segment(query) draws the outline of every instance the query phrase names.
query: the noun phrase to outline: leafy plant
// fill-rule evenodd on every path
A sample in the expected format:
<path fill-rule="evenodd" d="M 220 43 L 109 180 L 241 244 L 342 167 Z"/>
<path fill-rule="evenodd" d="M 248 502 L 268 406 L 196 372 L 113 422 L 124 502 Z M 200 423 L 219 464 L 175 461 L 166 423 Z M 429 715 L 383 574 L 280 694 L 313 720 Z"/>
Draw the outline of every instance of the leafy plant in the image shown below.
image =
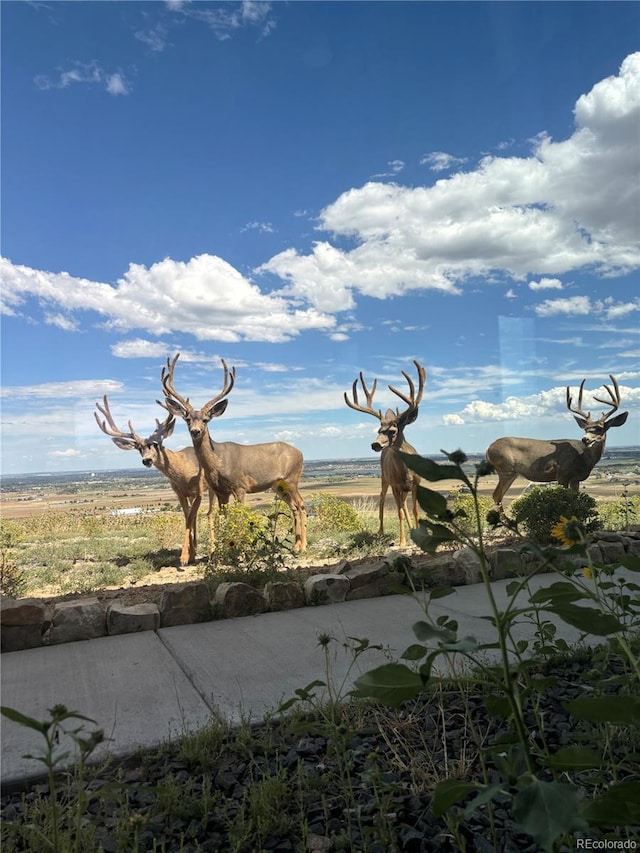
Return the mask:
<path fill-rule="evenodd" d="M 513 501 L 510 508 L 512 516 L 517 525 L 521 525 L 526 533 L 537 542 L 544 544 L 552 541 L 552 529 L 562 515 L 567 518 L 575 517 L 587 533 L 595 531 L 602 526 L 598 517 L 595 499 L 586 492 L 575 491 L 561 486 L 554 487 L 535 487 L 519 498 Z"/>
<path fill-rule="evenodd" d="M 83 818 L 90 800 L 99 794 L 86 791 L 84 783 L 84 773 L 87 761 L 97 747 L 104 739 L 103 731 L 97 728 L 85 733 L 85 723 L 95 724 L 95 721 L 76 712 L 70 711 L 63 705 L 56 705 L 48 711 L 49 719 L 41 721 L 25 715 L 14 709 L 4 706 L 0 710 L 4 717 L 24 727 L 35 731 L 42 736 L 43 744 L 38 753 L 23 756 L 40 761 L 46 770 L 48 784 L 49 806 L 45 833 L 37 826 L 31 824 L 10 826 L 17 833 L 24 836 L 31 849 L 48 850 L 57 853 L 68 851 L 75 853 L 82 849 L 83 839 L 86 835 L 83 824 Z M 76 755 L 72 770 L 66 770 L 63 782 L 59 782 L 58 773 L 66 767 L 70 755 L 69 751 L 59 747 L 61 738 L 69 737 L 75 746 Z M 104 795 L 107 791 L 103 788 L 99 795 Z"/>
<path fill-rule="evenodd" d="M 342 532 L 353 532 L 361 530 L 363 526 L 361 517 L 351 504 L 328 493 L 319 493 L 311 496 L 310 501 L 310 512 L 316 519 L 319 526 L 324 529 Z"/>
<path fill-rule="evenodd" d="M 478 495 L 478 479 L 492 470 L 485 462 L 478 465 L 472 481 L 463 470 L 466 455 L 459 451 L 447 455 L 447 465 L 417 456 L 401 454 L 406 464 L 429 483 L 450 479 L 461 481 L 474 497 L 475 535 L 459 522 L 461 512 L 452 510 L 439 492 L 421 486 L 417 497 L 426 516 L 411 536 L 422 549 L 433 554 L 440 545 L 456 541 L 470 548 L 477 557 L 490 611 L 487 618 L 495 628 L 495 639 L 484 644 L 470 636 L 459 638 L 457 621 L 445 615 L 431 616 L 431 603 L 454 590 L 431 590 L 424 599 L 425 618 L 412 626 L 417 641 L 406 649 L 399 662 L 387 663 L 359 677 L 354 695 L 373 698 L 395 708 L 429 690 L 434 680 L 434 663 L 438 657 L 462 656 L 472 664 L 482 686 L 488 713 L 501 719 L 506 729 L 497 741 L 483 745 L 483 781 L 450 778 L 439 782 L 434 791 L 433 814 L 448 816 L 454 828 L 480 808 L 491 807 L 494 802 L 510 802 L 514 818 L 543 850 L 551 852 L 571 832 L 627 826 L 640 818 L 638 765 L 625 764 L 623 768 L 607 748 L 598 751 L 580 744 L 552 748 L 544 717 L 539 712 L 539 696 L 554 684 L 553 677 L 537 677 L 527 654 L 531 643 L 519 637 L 516 627 L 526 618 L 537 620 L 543 642 L 553 646 L 553 632 L 545 631 L 546 611 L 585 633 L 614 639 L 624 656 L 627 667 L 615 694 L 587 695 L 571 701 L 566 707 L 577 720 L 596 721 L 608 726 L 640 724 L 640 668 L 632 641 L 640 627 L 639 584 L 588 563 L 586 530 L 575 517 L 560 523 L 565 548 L 545 547 L 526 541 L 522 550 L 535 551 L 539 571 L 552 569 L 558 557 L 575 556 L 588 564 L 584 572 L 576 569 L 548 586 L 531 593 L 528 576 L 507 585 L 507 606 L 499 609 L 491 583 Z M 607 784 L 588 798 L 566 774 L 596 767 Z M 631 572 L 640 572 L 640 558 L 627 557 L 621 564 Z M 489 513 L 489 523 L 500 524 L 498 512 Z M 528 593 L 528 606 L 521 600 Z"/>

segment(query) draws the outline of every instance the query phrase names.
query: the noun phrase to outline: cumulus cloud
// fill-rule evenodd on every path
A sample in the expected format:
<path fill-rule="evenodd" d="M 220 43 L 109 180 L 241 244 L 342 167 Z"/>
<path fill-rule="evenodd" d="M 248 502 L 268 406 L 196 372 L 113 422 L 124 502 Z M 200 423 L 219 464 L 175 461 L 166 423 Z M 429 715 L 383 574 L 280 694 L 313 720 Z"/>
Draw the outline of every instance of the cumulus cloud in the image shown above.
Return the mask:
<path fill-rule="evenodd" d="M 548 289 L 555 289 L 559 290 L 563 289 L 562 282 L 556 278 L 548 278 L 544 277 L 537 281 L 531 281 L 528 286 L 533 291 L 538 291 Z"/>
<path fill-rule="evenodd" d="M 586 296 L 575 296 L 571 297 L 545 300 L 534 308 L 535 313 L 541 317 L 548 317 L 560 315 L 579 316 L 589 316 L 594 318 L 603 318 L 608 321 L 615 320 L 633 313 L 640 311 L 640 298 L 627 302 L 617 302 L 609 296 L 603 300 L 592 300 Z"/>
<path fill-rule="evenodd" d="M 272 273 L 287 283 L 289 293 L 303 297 L 323 311 L 339 311 L 353 307 L 355 293 L 382 299 L 414 290 L 434 289 L 458 295 L 470 279 L 521 281 L 531 276 L 547 283 L 568 272 L 587 268 L 604 277 L 632 271 L 640 266 L 640 244 L 637 231 L 637 212 L 640 201 L 640 150 L 637 144 L 637 129 L 640 118 L 640 51 L 625 58 L 618 75 L 601 81 L 578 99 L 574 110 L 575 130 L 568 139 L 557 141 L 540 132 L 528 157 L 486 156 L 473 171 L 457 173 L 430 186 L 409 187 L 372 181 L 359 188 L 350 189 L 321 211 L 318 228 L 339 238 L 341 249 L 327 240 L 319 240 L 307 255 L 288 248 L 260 266 L 257 271 Z M 561 307 L 557 304 L 541 306 L 541 315 Z M 569 311 L 577 313 L 580 303 L 569 304 Z"/>
<path fill-rule="evenodd" d="M 49 455 L 55 458 L 69 458 L 76 457 L 81 455 L 80 451 L 74 448 L 69 448 L 69 449 L 57 451 L 52 451 Z"/>
<path fill-rule="evenodd" d="M 64 89 L 74 84 L 80 84 L 100 87 L 113 96 L 128 95 L 132 90 L 132 85 L 121 71 L 107 72 L 96 60 L 89 63 L 74 62 L 71 68 L 65 71 L 58 71 L 55 76 L 38 75 L 33 82 L 42 90 L 59 89 Z"/>
<path fill-rule="evenodd" d="M 299 301 L 278 293 L 266 294 L 225 261 L 213 255 L 200 255 L 187 262 L 166 259 L 149 267 L 133 263 L 115 286 L 74 277 L 65 272 L 53 273 L 35 270 L 0 258 L 0 274 L 3 282 L 2 311 L 12 315 L 23 309 L 27 297 L 34 297 L 46 306 L 58 305 L 68 314 L 81 311 L 92 311 L 102 316 L 107 327 L 120 332 L 141 329 L 156 336 L 178 331 L 193 334 L 197 339 L 231 342 L 246 340 L 278 343 L 289 340 L 305 330 L 331 331 L 335 326 L 335 319 L 314 307 L 302 308 Z"/>
<path fill-rule="evenodd" d="M 587 296 L 576 296 L 551 300 L 546 300 L 535 307 L 535 313 L 541 317 L 548 317 L 556 315 L 563 314 L 574 316 L 586 316 L 595 312 L 598 308 L 598 303 L 594 304 Z"/>
<path fill-rule="evenodd" d="M 566 385 L 549 389 L 533 395 L 518 397 L 509 395 L 501 404 L 479 400 L 474 400 L 458 412 L 445 415 L 442 420 L 447 425 L 457 425 L 514 420 L 539 419 L 556 415 L 567 411 L 566 402 Z M 603 387 L 584 388 L 582 409 L 599 414 L 603 409 L 603 404 L 594 400 L 594 395 L 603 396 Z M 629 387 L 619 384 L 623 407 L 630 406 L 640 401 L 640 388 Z"/>

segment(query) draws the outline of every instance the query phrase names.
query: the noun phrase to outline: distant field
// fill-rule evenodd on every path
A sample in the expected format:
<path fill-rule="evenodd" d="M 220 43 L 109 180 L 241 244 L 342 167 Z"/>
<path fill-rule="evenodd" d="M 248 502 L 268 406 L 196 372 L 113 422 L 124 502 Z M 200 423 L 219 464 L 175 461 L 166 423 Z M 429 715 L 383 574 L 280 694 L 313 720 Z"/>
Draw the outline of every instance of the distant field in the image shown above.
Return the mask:
<path fill-rule="evenodd" d="M 168 509 L 178 505 L 177 500 L 165 479 L 152 476 L 153 482 L 148 484 L 137 477 L 130 482 L 120 481 L 110 489 L 100 482 L 94 490 L 89 483 L 79 491 L 65 491 L 63 487 L 45 484 L 35 492 L 32 487 L 5 493 L 0 502 L 1 515 L 6 519 L 24 518 L 49 512 L 76 511 L 87 513 L 105 513 L 138 507 L 142 510 Z M 378 498 L 381 480 L 376 476 L 354 476 L 344 480 L 333 474 L 326 478 L 303 479 L 301 483 L 302 492 L 307 499 L 315 493 L 330 493 L 344 500 L 352 502 L 365 498 Z M 598 500 L 614 500 L 620 496 L 624 485 L 628 486 L 629 495 L 640 494 L 640 477 L 630 472 L 604 472 L 596 470 L 581 487 Z M 272 503 L 271 492 L 246 496 L 249 506 L 261 507 Z M 480 480 L 480 494 L 490 497 L 497 483 L 497 476 L 490 476 Z M 518 479 L 508 494 L 505 505 L 521 495 L 529 485 L 527 481 Z M 443 481 L 438 484 L 438 491 L 445 494 L 461 485 L 456 481 Z M 387 507 L 394 508 L 390 491 L 387 497 Z"/>

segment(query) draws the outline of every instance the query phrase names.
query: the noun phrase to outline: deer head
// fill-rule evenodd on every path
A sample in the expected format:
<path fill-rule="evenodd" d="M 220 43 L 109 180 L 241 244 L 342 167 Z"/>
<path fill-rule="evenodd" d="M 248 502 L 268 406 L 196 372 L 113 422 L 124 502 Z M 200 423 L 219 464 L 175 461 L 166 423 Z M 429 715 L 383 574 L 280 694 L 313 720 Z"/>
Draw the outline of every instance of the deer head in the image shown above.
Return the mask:
<path fill-rule="evenodd" d="M 96 407 L 105 419 L 100 419 L 98 412 L 94 412 L 94 416 L 98 425 L 103 432 L 112 438 L 113 443 L 123 450 L 136 450 L 140 453 L 144 466 L 149 467 L 157 463 L 162 445 L 163 440 L 172 434 L 175 426 L 175 417 L 170 413 L 163 423 L 156 419 L 156 429 L 146 440 L 135 433 L 130 420 L 128 423 L 129 431 L 125 432 L 118 428 L 110 411 L 107 395 L 104 395 L 102 405 L 96 401 Z"/>
<path fill-rule="evenodd" d="M 623 425 L 627 420 L 628 412 L 621 413 L 614 418 L 610 419 L 620 404 L 620 393 L 617 381 L 614 376 L 610 375 L 613 388 L 605 384 L 604 386 L 610 399 L 604 399 L 594 396 L 594 400 L 612 408 L 607 412 L 603 412 L 597 420 L 591 419 L 591 413 L 582 411 L 582 400 L 585 378 L 580 385 L 577 406 L 573 407 L 571 394 L 568 385 L 566 390 L 567 406 L 568 410 L 572 412 L 578 425 L 586 432 L 581 441 L 588 448 L 594 448 L 597 444 L 606 442 L 606 434 L 609 428 Z"/>
<path fill-rule="evenodd" d="M 424 367 L 414 360 L 414 364 L 418 373 L 418 390 L 416 394 L 415 383 L 405 371 L 401 371 L 409 386 L 409 396 L 389 384 L 388 389 L 398 396 L 408 407 L 401 412 L 397 407 L 395 411 L 389 407 L 383 416 L 382 409 L 374 410 L 373 405 L 373 399 L 377 386 L 377 379 L 374 380 L 371 390 L 368 389 L 362 371 L 354 382 L 352 388 L 353 401 L 344 392 L 345 403 L 352 409 L 371 415 L 381 421 L 377 436 L 371 446 L 374 451 L 379 452 L 388 447 L 399 447 L 403 441 L 403 433 L 405 428 L 417 419 L 419 411 L 418 407 L 423 395 L 426 373 Z M 359 377 L 366 401 L 366 405 L 360 405 L 357 387 Z"/>
<path fill-rule="evenodd" d="M 168 357 L 166 367 L 163 367 L 161 378 L 165 400 L 157 402 L 169 411 L 171 415 L 183 418 L 187 424 L 191 436 L 194 441 L 202 440 L 207 431 L 207 424 L 212 418 L 222 416 L 228 404 L 228 400 L 223 398 L 227 397 L 234 385 L 236 372 L 234 367 L 229 370 L 224 359 L 221 359 L 224 370 L 223 388 L 220 392 L 206 403 L 201 409 L 197 410 L 190 404 L 189 399 L 181 396 L 175 389 L 173 381 L 174 368 L 181 353 L 177 353 L 171 361 Z"/>

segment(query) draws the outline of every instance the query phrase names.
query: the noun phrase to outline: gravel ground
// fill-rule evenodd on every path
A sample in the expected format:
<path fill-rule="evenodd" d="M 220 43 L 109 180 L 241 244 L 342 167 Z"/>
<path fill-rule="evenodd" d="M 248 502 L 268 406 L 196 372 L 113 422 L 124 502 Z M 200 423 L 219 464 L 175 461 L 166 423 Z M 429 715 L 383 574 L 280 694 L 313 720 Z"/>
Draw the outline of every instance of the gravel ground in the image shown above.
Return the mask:
<path fill-rule="evenodd" d="M 263 726 L 243 726 L 232 732 L 221 724 L 192 739 L 133 757 L 119 766 L 93 772 L 85 790 L 102 794 L 90 802 L 83 816 L 86 840 L 78 850 L 126 853 L 133 851 L 173 851 L 214 853 L 274 851 L 281 853 L 338 853 L 387 853 L 467 850 L 482 853 L 534 853 L 538 846 L 516 826 L 506 798 L 494 802 L 492 832 L 488 808 L 480 808 L 462 824 L 461 837 L 455 839 L 445 821 L 431 813 L 432 792 L 437 780 L 452 776 L 480 779 L 478 752 L 471 736 L 472 727 L 485 745 L 504 733 L 502 721 L 488 718 L 479 689 L 469 686 L 464 692 L 444 690 L 394 711 L 354 703 L 339 709 L 331 720 L 300 713 Z M 593 735 L 563 710 L 563 702 L 584 695 L 584 684 L 616 678 L 620 661 L 609 655 L 605 662 L 585 656 L 553 665 L 556 683 L 544 692 L 541 702 L 549 749 L 592 740 Z M 3 852 L 44 850 L 29 831 L 22 841 L 8 824 L 34 821 L 38 803 L 48 796 L 47 785 L 39 785 L 22 795 L 15 793 L 2 799 Z M 624 777 L 625 768 L 634 767 L 633 740 L 622 728 L 611 745 Z M 573 777 L 589 795 L 598 783 L 593 770 Z M 104 787 L 116 778 L 124 784 L 114 792 Z M 533 717 L 529 721 L 533 739 L 537 739 Z M 640 841 L 639 826 L 628 829 Z"/>

